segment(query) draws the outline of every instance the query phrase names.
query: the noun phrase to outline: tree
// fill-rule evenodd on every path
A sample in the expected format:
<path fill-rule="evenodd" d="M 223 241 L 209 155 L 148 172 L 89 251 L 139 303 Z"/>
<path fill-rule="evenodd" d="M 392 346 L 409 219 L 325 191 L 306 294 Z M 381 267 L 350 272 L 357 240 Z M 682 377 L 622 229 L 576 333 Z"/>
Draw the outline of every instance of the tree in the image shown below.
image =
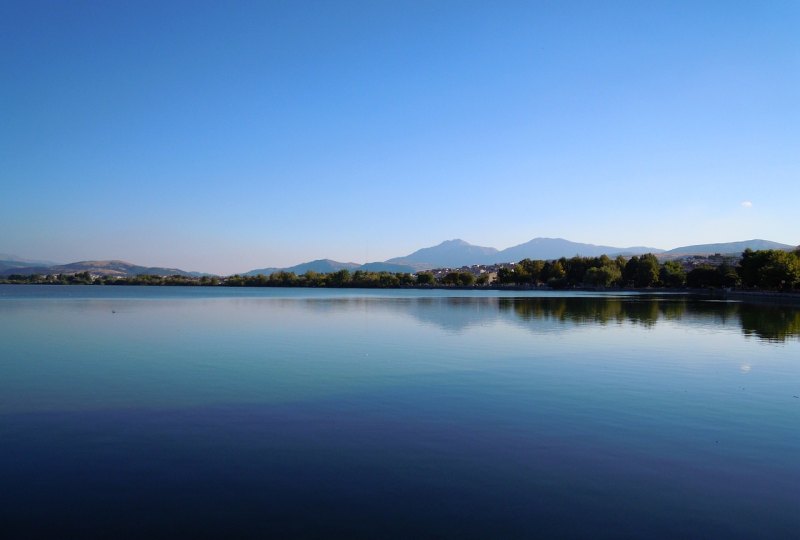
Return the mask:
<path fill-rule="evenodd" d="M 347 285 L 351 282 L 351 275 L 348 269 L 342 269 L 332 273 L 328 275 L 328 283 L 332 286 L 339 287 L 343 287 Z"/>
<path fill-rule="evenodd" d="M 678 261 L 667 261 L 662 266 L 659 273 L 659 279 L 662 284 L 667 287 L 683 287 L 686 283 L 687 275 Z"/>
<path fill-rule="evenodd" d="M 800 258 L 795 253 L 791 253 L 780 250 L 761 250 L 755 251 L 747 249 L 743 254 L 739 267 L 739 272 L 743 285 L 750 287 L 757 287 L 765 289 L 792 289 L 800 285 Z"/>
<path fill-rule="evenodd" d="M 659 263 L 654 254 L 649 253 L 640 256 L 638 266 L 636 277 L 636 287 L 651 287 L 659 284 Z"/>
<path fill-rule="evenodd" d="M 460 272 L 460 285 L 465 286 L 471 286 L 476 282 L 476 277 L 472 273 L 468 272 Z"/>
<path fill-rule="evenodd" d="M 704 265 L 692 269 L 687 275 L 687 285 L 692 288 L 718 287 L 722 286 L 722 277 L 716 268 L 708 265 Z"/>
<path fill-rule="evenodd" d="M 779 250 L 769 250 L 769 254 L 766 258 L 766 264 L 760 269 L 759 276 L 759 283 L 760 287 L 770 289 L 777 289 L 781 290 L 794 288 L 800 284 L 800 260 L 792 253 Z"/>
<path fill-rule="evenodd" d="M 568 285 L 573 286 L 578 285 L 584 282 L 584 278 L 587 271 L 592 263 L 590 259 L 582 257 L 576 256 L 566 260 L 563 264 Z"/>
<path fill-rule="evenodd" d="M 555 279 L 559 279 L 564 278 L 566 274 L 563 263 L 560 259 L 555 261 L 549 261 L 544 264 L 542 271 L 542 278 L 547 281 Z"/>
<path fill-rule="evenodd" d="M 545 262 L 541 260 L 532 260 L 526 258 L 519 262 L 516 266 L 521 268 L 520 274 L 522 277 L 518 280 L 518 284 L 522 282 L 536 284 L 539 282 L 543 281 L 543 277 L 542 273 L 545 265 Z"/>
<path fill-rule="evenodd" d="M 741 279 L 735 267 L 726 262 L 724 262 L 716 268 L 721 277 L 722 286 L 727 287 L 738 287 L 741 283 Z"/>
<path fill-rule="evenodd" d="M 747 287 L 755 287 L 759 285 L 760 275 L 760 270 L 766 263 L 766 251 L 755 251 L 749 248 L 743 252 L 739 265 L 738 272 L 741 278 L 743 285 Z"/>
<path fill-rule="evenodd" d="M 516 278 L 514 270 L 506 267 L 502 267 L 498 269 L 497 281 L 502 284 L 511 284 L 515 283 Z"/>
<path fill-rule="evenodd" d="M 470 286 L 474 284 L 475 280 L 475 276 L 469 272 L 465 272 L 453 271 L 454 272 L 449 272 L 443 277 L 442 281 L 444 284 L 458 286 Z"/>
<path fill-rule="evenodd" d="M 632 256 L 625 264 L 623 268 L 622 273 L 624 285 L 630 287 L 635 286 L 638 270 L 638 266 L 639 260 L 638 256 Z"/>
<path fill-rule="evenodd" d="M 623 280 L 626 285 L 640 288 L 656 286 L 659 282 L 659 266 L 657 258 L 652 254 L 644 254 L 644 255 L 631 257 L 627 262 L 623 270 Z"/>
<path fill-rule="evenodd" d="M 613 264 L 600 267 L 593 267 L 588 269 L 584 275 L 583 281 L 588 285 L 606 287 L 610 287 L 620 282 L 622 276 L 621 271 Z"/>
<path fill-rule="evenodd" d="M 280 271 L 272 274 L 271 273 L 270 280 L 274 285 L 281 286 L 291 286 L 295 285 L 297 281 L 297 275 L 293 272 Z"/>
<path fill-rule="evenodd" d="M 417 274 L 416 279 L 417 284 L 420 285 L 430 286 L 435 285 L 436 281 L 434 274 L 430 272 L 421 272 Z"/>

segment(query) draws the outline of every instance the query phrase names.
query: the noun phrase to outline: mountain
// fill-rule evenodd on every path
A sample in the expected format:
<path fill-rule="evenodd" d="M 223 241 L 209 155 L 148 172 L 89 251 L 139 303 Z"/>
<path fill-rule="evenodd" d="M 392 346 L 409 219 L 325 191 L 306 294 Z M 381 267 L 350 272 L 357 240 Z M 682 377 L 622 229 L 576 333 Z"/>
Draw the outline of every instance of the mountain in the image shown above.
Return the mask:
<path fill-rule="evenodd" d="M 10 269 L 57 265 L 58 263 L 50 261 L 24 259 L 10 254 L 0 254 L 0 272 Z"/>
<path fill-rule="evenodd" d="M 34 274 L 72 274 L 87 271 L 94 275 L 125 277 L 146 274 L 165 276 L 176 275 L 191 277 L 198 277 L 205 274 L 194 272 L 189 272 L 173 268 L 145 267 L 118 260 L 108 260 L 104 261 L 83 261 L 61 265 L 17 267 L 0 270 L 0 275 L 23 274 L 27 275 Z"/>
<path fill-rule="evenodd" d="M 661 253 L 663 250 L 657 248 L 637 246 L 624 248 L 572 242 L 561 238 L 535 238 L 527 242 L 508 248 L 497 253 L 498 259 L 492 262 L 515 262 L 527 258 L 535 260 L 549 260 L 564 257 L 570 258 L 577 255 L 587 257 L 596 257 L 604 254 L 610 257 L 621 255 L 629 256 L 647 253 Z"/>
<path fill-rule="evenodd" d="M 767 250 L 772 249 L 789 251 L 795 249 L 796 246 L 789 245 L 761 239 L 754 239 L 745 241 L 722 243 L 684 246 L 663 252 L 663 256 L 709 255 L 716 254 L 741 254 L 745 249 L 760 250 Z"/>
<path fill-rule="evenodd" d="M 411 273 L 436 268 L 456 268 L 478 264 L 490 264 L 516 262 L 523 259 L 548 260 L 575 256 L 596 257 L 604 254 L 613 257 L 620 255 L 628 256 L 650 253 L 656 254 L 661 258 L 673 258 L 686 255 L 739 254 L 747 248 L 758 250 L 770 249 L 793 250 L 795 246 L 759 239 L 736 242 L 685 246 L 666 251 L 657 248 L 640 246 L 628 247 L 616 247 L 573 242 L 560 238 L 538 238 L 501 250 L 490 247 L 473 245 L 461 239 L 447 240 L 435 246 L 423 248 L 405 256 L 392 258 L 382 262 L 373 262 L 362 265 L 351 262 L 340 262 L 328 259 L 321 259 L 303 263 L 287 268 L 262 268 L 249 271 L 245 275 L 270 274 L 283 270 L 300 275 L 310 270 L 319 273 L 329 273 L 344 269 L 354 272 L 358 270 L 378 272 L 382 271 Z M 129 276 L 148 274 L 165 276 L 174 275 L 196 277 L 211 275 L 197 272 L 189 272 L 175 268 L 145 267 L 119 260 L 84 261 L 67 264 L 58 264 L 45 261 L 29 260 L 6 254 L 0 254 L 0 277 L 15 274 L 69 274 L 87 271 L 93 274 L 107 276 Z"/>
<path fill-rule="evenodd" d="M 330 273 L 345 269 L 351 272 L 359 270 L 377 272 L 383 271 L 401 273 L 412 273 L 416 271 L 413 267 L 403 265 L 380 262 L 369 263 L 362 265 L 350 262 L 340 262 L 328 259 L 321 259 L 283 268 L 265 268 L 252 270 L 243 274 L 249 276 L 254 276 L 259 274 L 268 275 L 281 271 L 292 272 L 299 276 L 310 270 L 319 273 Z"/>
<path fill-rule="evenodd" d="M 526 258 L 535 259 L 557 259 L 561 257 L 584 256 L 598 256 L 604 254 L 611 256 L 624 255 L 630 256 L 645 253 L 659 253 L 664 250 L 648 247 L 632 247 L 624 248 L 578 243 L 556 238 L 535 238 L 528 242 L 500 251 L 495 248 L 473 245 L 461 239 L 456 239 L 445 241 L 435 246 L 420 249 L 408 255 L 389 259 L 384 262 L 374 262 L 359 266 L 354 263 L 341 263 L 329 260 L 313 261 L 287 268 L 266 268 L 249 271 L 244 275 L 270 274 L 281 270 L 293 272 L 298 275 L 310 270 L 322 273 L 332 272 L 345 268 L 352 271 L 359 270 L 415 273 L 419 271 L 437 268 L 457 268 L 479 264 L 492 264 L 518 261 Z"/>
<path fill-rule="evenodd" d="M 407 273 L 414 273 L 418 271 L 414 266 L 385 262 L 373 262 L 371 263 L 367 263 L 357 268 L 365 271 L 378 272 Z"/>
<path fill-rule="evenodd" d="M 420 249 L 406 256 L 389 259 L 386 263 L 410 266 L 419 270 L 435 268 L 455 268 L 477 264 L 486 264 L 500 261 L 497 259 L 498 249 L 473 245 L 460 239 L 455 239 L 440 243 L 436 246 Z"/>
<path fill-rule="evenodd" d="M 313 261 L 286 268 L 265 268 L 248 271 L 245 275 L 269 274 L 279 271 L 293 272 L 299 275 L 309 270 L 322 273 L 334 272 L 345 268 L 351 271 L 361 270 L 376 272 L 384 271 L 391 272 L 412 273 L 422 270 L 445 267 L 455 267 L 493 262 L 497 249 L 472 245 L 460 239 L 456 239 L 443 242 L 436 246 L 420 249 L 407 256 L 393 258 L 383 262 L 373 262 L 360 265 L 353 263 L 343 263 L 326 259 Z"/>
<path fill-rule="evenodd" d="M 472 245 L 460 239 L 446 241 L 436 246 L 421 249 L 409 255 L 388 260 L 387 262 L 410 265 L 419 270 L 448 267 L 453 268 L 478 264 L 488 264 L 514 262 L 527 258 L 546 260 L 578 255 L 585 256 L 598 256 L 605 254 L 609 256 L 626 255 L 636 255 L 644 253 L 659 253 L 663 251 L 657 248 L 636 246 L 625 248 L 578 243 L 559 238 L 535 238 L 527 242 L 499 251 L 495 248 Z"/>
<path fill-rule="evenodd" d="M 352 271 L 359 268 L 360 264 L 349 262 L 340 262 L 328 259 L 320 259 L 285 268 L 265 268 L 252 270 L 243 274 L 249 276 L 253 276 L 261 274 L 268 275 L 279 271 L 292 272 L 298 275 L 302 274 L 308 271 L 313 271 L 319 273 L 330 273 L 345 269 Z"/>

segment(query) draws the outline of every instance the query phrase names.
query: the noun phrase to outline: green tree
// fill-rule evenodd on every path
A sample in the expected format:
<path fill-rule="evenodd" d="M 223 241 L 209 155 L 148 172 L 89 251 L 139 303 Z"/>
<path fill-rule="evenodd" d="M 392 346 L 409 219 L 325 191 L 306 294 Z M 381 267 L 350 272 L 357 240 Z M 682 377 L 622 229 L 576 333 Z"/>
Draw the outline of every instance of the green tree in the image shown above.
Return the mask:
<path fill-rule="evenodd" d="M 687 275 L 687 285 L 692 288 L 721 287 L 723 283 L 721 275 L 717 269 L 709 265 L 704 265 L 692 269 Z"/>
<path fill-rule="evenodd" d="M 511 284 L 515 283 L 516 278 L 514 270 L 512 268 L 502 267 L 498 269 L 497 281 L 501 284 Z"/>
<path fill-rule="evenodd" d="M 332 273 L 328 277 L 328 282 L 331 286 L 340 287 L 344 287 L 350 284 L 352 277 L 348 269 L 342 269 Z"/>
<path fill-rule="evenodd" d="M 419 272 L 416 277 L 416 281 L 418 285 L 430 286 L 435 285 L 436 281 L 434 274 L 431 272 Z"/>
<path fill-rule="evenodd" d="M 741 283 L 741 279 L 737 271 L 737 268 L 726 262 L 724 262 L 716 268 L 721 277 L 722 286 L 727 287 L 738 287 Z"/>
<path fill-rule="evenodd" d="M 613 264 L 600 267 L 593 267 L 588 269 L 584 275 L 583 282 L 589 285 L 604 287 L 610 287 L 620 282 L 622 276 L 621 271 Z"/>
<path fill-rule="evenodd" d="M 659 284 L 659 264 L 655 255 L 648 253 L 639 257 L 639 261 L 636 284 L 637 287 L 651 287 Z"/>
<path fill-rule="evenodd" d="M 623 280 L 626 285 L 640 288 L 651 287 L 657 285 L 659 281 L 659 266 L 657 258 L 652 254 L 644 254 L 644 255 L 631 257 L 627 262 L 623 270 Z"/>
<path fill-rule="evenodd" d="M 279 271 L 270 275 L 270 283 L 274 286 L 294 286 L 297 282 L 297 275 L 293 272 Z"/>
<path fill-rule="evenodd" d="M 564 261 L 563 265 L 565 270 L 565 275 L 568 285 L 573 286 L 579 285 L 584 282 L 584 278 L 587 271 L 593 263 L 592 259 L 576 256 Z"/>
<path fill-rule="evenodd" d="M 756 287 L 766 289 L 792 289 L 800 285 L 800 258 L 794 252 L 790 253 L 780 250 L 763 250 L 755 251 L 747 249 L 743 254 L 739 267 L 739 272 L 743 285 L 750 287 Z"/>
<path fill-rule="evenodd" d="M 760 270 L 759 275 L 759 284 L 762 288 L 784 290 L 793 289 L 800 285 L 800 260 L 792 253 L 780 250 L 769 250 L 766 263 Z"/>
<path fill-rule="evenodd" d="M 545 262 L 541 260 L 532 260 L 526 258 L 519 262 L 517 266 L 521 267 L 521 276 L 517 283 L 528 283 L 535 284 L 544 281 L 542 273 L 545 265 Z"/>
<path fill-rule="evenodd" d="M 680 263 L 676 261 L 666 261 L 662 266 L 659 273 L 659 281 L 666 287 L 671 287 L 675 288 L 679 287 L 683 287 L 686 283 L 687 276 Z"/>

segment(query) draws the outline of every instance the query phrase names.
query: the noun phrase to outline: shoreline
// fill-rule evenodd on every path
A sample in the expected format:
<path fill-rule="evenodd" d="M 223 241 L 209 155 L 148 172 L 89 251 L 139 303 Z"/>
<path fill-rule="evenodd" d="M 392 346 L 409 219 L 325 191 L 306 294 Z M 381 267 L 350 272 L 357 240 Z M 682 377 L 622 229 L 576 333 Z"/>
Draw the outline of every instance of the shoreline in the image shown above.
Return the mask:
<path fill-rule="evenodd" d="M 325 286 L 321 287 L 297 286 L 228 285 L 222 284 L 213 285 L 196 283 L 166 284 L 130 283 L 109 284 L 61 283 L 38 283 L 0 282 L 0 285 L 23 286 L 35 285 L 48 286 L 60 285 L 64 286 L 109 287 L 154 287 L 229 288 L 233 289 L 244 288 L 270 288 L 274 289 L 295 288 L 373 290 L 422 290 L 507 291 L 578 292 L 614 293 L 664 294 L 715 300 L 741 302 L 750 304 L 781 305 L 800 308 L 800 292 L 789 292 L 733 289 L 643 288 L 624 288 L 579 287 L 560 289 L 543 286 L 497 285 L 471 286 L 454 286 L 450 285 L 381 287 L 345 287 Z"/>

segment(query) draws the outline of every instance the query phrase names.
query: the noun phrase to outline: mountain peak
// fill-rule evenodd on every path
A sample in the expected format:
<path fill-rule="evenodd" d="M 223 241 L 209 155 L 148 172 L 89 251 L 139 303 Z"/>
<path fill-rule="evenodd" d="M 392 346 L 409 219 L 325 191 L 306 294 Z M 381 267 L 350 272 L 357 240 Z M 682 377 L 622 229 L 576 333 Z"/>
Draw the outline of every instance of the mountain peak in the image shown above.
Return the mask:
<path fill-rule="evenodd" d="M 471 246 L 473 245 L 461 239 L 456 238 L 458 239 L 446 240 L 440 243 L 437 247 L 444 246 Z"/>
<path fill-rule="evenodd" d="M 420 270 L 433 268 L 448 267 L 454 268 L 476 264 L 484 263 L 488 260 L 493 258 L 498 251 L 494 248 L 473 245 L 461 239 L 451 239 L 434 246 L 420 249 L 404 257 L 389 259 L 387 263 L 407 265 L 412 266 Z"/>

